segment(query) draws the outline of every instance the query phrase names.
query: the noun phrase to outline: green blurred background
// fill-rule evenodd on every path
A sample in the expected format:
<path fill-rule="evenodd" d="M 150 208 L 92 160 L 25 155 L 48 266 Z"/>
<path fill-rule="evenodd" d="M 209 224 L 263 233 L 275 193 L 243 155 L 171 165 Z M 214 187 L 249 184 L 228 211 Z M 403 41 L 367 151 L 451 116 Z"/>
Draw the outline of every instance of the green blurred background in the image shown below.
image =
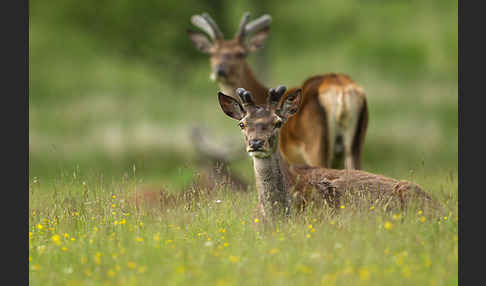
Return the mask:
<path fill-rule="evenodd" d="M 364 169 L 402 178 L 409 178 L 411 173 L 439 178 L 457 174 L 458 132 L 457 0 L 404 0 L 288 1 L 211 1 L 207 0 L 81 1 L 52 0 L 48 2 L 30 1 L 29 177 L 47 181 L 77 172 L 116 179 L 135 168 L 137 177 L 144 181 L 178 188 L 188 183 L 196 170 L 196 156 L 189 132 L 195 124 L 209 127 L 215 141 L 224 143 L 229 137 L 236 147 L 242 145 L 239 128 L 220 111 L 216 95 L 219 86 L 209 80 L 209 58 L 195 49 L 186 34 L 193 14 L 208 12 L 216 21 L 227 38 L 234 36 L 243 12 L 250 11 L 253 19 L 267 12 L 272 15 L 271 32 L 264 49 L 250 55 L 248 60 L 258 78 L 271 88 L 283 83 L 289 87 L 298 85 L 312 75 L 333 72 L 347 73 L 366 90 L 368 98 L 370 118 L 364 151 Z M 232 170 L 251 180 L 253 175 L 249 158 L 242 156 L 231 165 Z"/>

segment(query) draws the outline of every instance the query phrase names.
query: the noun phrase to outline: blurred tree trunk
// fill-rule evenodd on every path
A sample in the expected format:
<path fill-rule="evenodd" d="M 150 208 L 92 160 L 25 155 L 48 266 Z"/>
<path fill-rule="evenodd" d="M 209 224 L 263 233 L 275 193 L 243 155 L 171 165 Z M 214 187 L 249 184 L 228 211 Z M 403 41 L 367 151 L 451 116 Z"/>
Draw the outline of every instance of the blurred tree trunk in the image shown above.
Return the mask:
<path fill-rule="evenodd" d="M 270 36 L 266 41 L 264 47 L 256 52 L 254 56 L 256 60 L 254 70 L 258 80 L 264 84 L 265 86 L 270 87 L 269 79 L 270 77 L 270 70 L 268 59 L 269 51 L 268 47 L 271 41 L 271 31 Z M 270 12 L 269 5 L 269 1 L 253 0 L 251 2 L 252 10 L 252 19 L 259 17 L 266 13 L 270 14 L 272 16 Z M 273 23 L 269 26 L 271 27 Z"/>

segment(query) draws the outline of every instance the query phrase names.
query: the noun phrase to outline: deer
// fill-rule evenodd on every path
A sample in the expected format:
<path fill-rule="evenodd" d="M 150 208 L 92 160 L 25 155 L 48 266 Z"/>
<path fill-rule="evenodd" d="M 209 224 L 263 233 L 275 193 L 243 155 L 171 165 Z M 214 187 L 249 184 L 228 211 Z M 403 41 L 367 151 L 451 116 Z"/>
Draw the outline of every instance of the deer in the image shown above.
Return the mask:
<path fill-rule="evenodd" d="M 362 88 L 357 84 L 346 74 L 329 73 L 310 77 L 302 83 L 303 100 L 302 105 L 297 114 L 288 120 L 281 130 L 280 149 L 284 158 L 291 163 L 325 167 L 353 169 L 361 169 L 361 161 L 362 153 L 368 121 L 368 112 L 366 96 Z M 209 55 L 211 68 L 210 79 L 217 82 L 221 92 L 236 99 L 235 89 L 239 87 L 244 88 L 253 94 L 254 100 L 257 104 L 265 104 L 267 96 L 267 88 L 256 79 L 246 59 L 249 54 L 262 48 L 269 34 L 272 17 L 266 14 L 250 22 L 250 13 L 246 12 L 242 17 L 238 31 L 232 39 L 225 40 L 223 34 L 213 19 L 206 13 L 191 16 L 191 23 L 205 32 L 187 31 L 189 37 L 198 50 Z"/>
<path fill-rule="evenodd" d="M 421 207 L 434 206 L 435 202 L 419 185 L 403 180 L 399 180 L 361 170 L 347 169 L 332 169 L 315 166 L 290 164 L 281 154 L 279 140 L 283 126 L 291 117 L 296 115 L 303 102 L 303 92 L 301 88 L 293 89 L 283 97 L 286 90 L 285 86 L 268 89 L 267 103 L 261 105 L 257 105 L 250 91 L 240 88 L 234 90 L 239 99 L 234 98 L 219 91 L 218 96 L 219 105 L 224 113 L 231 118 L 237 120 L 243 136 L 247 153 L 252 159 L 258 197 L 258 203 L 257 210 L 263 221 L 271 221 L 276 218 L 287 217 L 290 213 L 293 205 L 299 206 L 298 199 L 303 199 L 314 190 L 322 199 L 326 203 L 335 208 L 343 203 L 344 199 L 349 198 L 356 200 L 366 198 L 372 202 L 382 202 L 385 209 L 389 210 L 397 208 L 405 209 L 410 201 L 417 201 L 423 203 Z"/>

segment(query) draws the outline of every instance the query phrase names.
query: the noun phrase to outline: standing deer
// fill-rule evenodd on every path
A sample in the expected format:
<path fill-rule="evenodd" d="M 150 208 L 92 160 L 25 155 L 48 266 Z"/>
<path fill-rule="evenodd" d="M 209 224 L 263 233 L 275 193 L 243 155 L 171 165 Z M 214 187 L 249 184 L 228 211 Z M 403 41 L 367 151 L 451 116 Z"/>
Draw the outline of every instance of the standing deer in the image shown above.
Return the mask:
<path fill-rule="evenodd" d="M 312 166 L 330 167 L 352 169 L 361 169 L 361 157 L 368 120 L 368 113 L 365 93 L 348 75 L 331 73 L 312 77 L 306 80 L 301 87 L 303 94 L 302 106 L 299 112 L 288 121 L 281 131 L 280 149 L 285 159 L 292 163 L 305 163 Z M 265 104 L 267 95 L 267 88 L 256 79 L 246 60 L 248 54 L 262 48 L 270 30 L 271 15 L 264 15 L 250 22 L 250 16 L 248 12 L 242 17 L 238 31 L 232 40 L 225 40 L 221 31 L 213 19 L 208 14 L 196 15 L 191 16 L 191 22 L 207 34 L 188 30 L 188 35 L 196 47 L 202 52 L 210 55 L 211 73 L 210 78 L 218 82 L 221 91 L 236 99 L 235 89 L 239 87 L 244 88 L 252 93 L 257 104 Z"/>
<path fill-rule="evenodd" d="M 286 88 L 281 86 L 276 89 L 269 89 L 267 103 L 257 106 L 250 92 L 242 88 L 236 90 L 239 100 L 218 91 L 219 103 L 224 113 L 230 117 L 239 121 L 238 125 L 241 128 L 248 154 L 253 158 L 254 171 L 259 201 L 258 208 L 264 219 L 269 219 L 289 213 L 291 205 L 291 198 L 297 195 L 304 198 L 311 189 L 315 189 L 324 200 L 335 206 L 341 203 L 346 198 L 345 193 L 354 200 L 366 197 L 375 202 L 379 200 L 387 203 L 388 208 L 405 207 L 412 198 L 422 202 L 433 202 L 430 196 L 422 190 L 419 186 L 407 181 L 400 181 L 380 175 L 358 170 L 340 170 L 306 166 L 298 166 L 290 164 L 282 157 L 279 151 L 279 139 L 283 124 L 297 114 L 302 102 L 302 88 L 290 90 L 285 98 L 283 98 Z"/>

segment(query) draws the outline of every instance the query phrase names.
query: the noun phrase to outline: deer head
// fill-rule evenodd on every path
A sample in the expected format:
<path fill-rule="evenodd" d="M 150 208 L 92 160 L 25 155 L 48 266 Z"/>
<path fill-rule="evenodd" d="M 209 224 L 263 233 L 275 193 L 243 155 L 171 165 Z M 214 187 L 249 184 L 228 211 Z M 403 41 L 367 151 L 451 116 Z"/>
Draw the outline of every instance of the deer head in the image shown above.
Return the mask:
<path fill-rule="evenodd" d="M 280 129 L 287 120 L 297 112 L 300 106 L 302 97 L 302 90 L 298 88 L 293 89 L 286 93 L 285 98 L 281 99 L 286 90 L 286 86 L 280 86 L 275 89 L 272 88 L 268 90 L 268 95 L 266 105 L 260 106 L 255 104 L 250 92 L 242 88 L 238 88 L 236 92 L 241 102 L 221 92 L 217 92 L 220 105 L 224 113 L 230 117 L 239 121 L 238 125 L 241 129 L 243 134 L 248 154 L 253 157 L 262 158 L 268 158 L 277 151 L 279 143 L 279 135 Z"/>
<path fill-rule="evenodd" d="M 206 33 L 187 30 L 188 34 L 196 48 L 202 52 L 210 55 L 210 62 L 212 70 L 209 78 L 224 84 L 236 84 L 241 77 L 244 76 L 244 63 L 249 52 L 255 51 L 262 47 L 264 42 L 268 35 L 270 29 L 269 26 L 271 19 L 271 15 L 264 15 L 250 22 L 250 13 L 246 12 L 243 16 L 240 23 L 239 29 L 232 40 L 224 40 L 223 34 L 213 19 L 206 13 L 199 15 L 192 15 L 191 20 L 192 24 L 198 27 Z"/>

